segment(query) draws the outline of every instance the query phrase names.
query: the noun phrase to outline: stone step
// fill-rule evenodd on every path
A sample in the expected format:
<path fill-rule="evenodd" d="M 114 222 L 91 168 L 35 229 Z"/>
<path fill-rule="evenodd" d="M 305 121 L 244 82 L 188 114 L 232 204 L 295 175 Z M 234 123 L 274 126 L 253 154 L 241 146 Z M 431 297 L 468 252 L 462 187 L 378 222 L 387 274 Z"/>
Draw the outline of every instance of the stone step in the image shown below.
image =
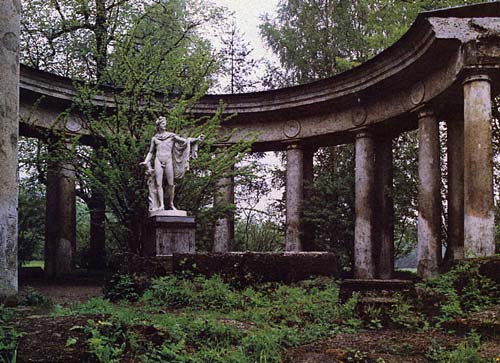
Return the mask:
<path fill-rule="evenodd" d="M 362 298 L 392 298 L 397 293 L 406 296 L 416 296 L 414 282 L 410 280 L 403 280 L 393 279 L 389 280 L 375 279 L 346 279 L 341 282 L 340 287 L 340 299 L 342 302 L 346 301 L 355 293 L 359 293 Z"/>

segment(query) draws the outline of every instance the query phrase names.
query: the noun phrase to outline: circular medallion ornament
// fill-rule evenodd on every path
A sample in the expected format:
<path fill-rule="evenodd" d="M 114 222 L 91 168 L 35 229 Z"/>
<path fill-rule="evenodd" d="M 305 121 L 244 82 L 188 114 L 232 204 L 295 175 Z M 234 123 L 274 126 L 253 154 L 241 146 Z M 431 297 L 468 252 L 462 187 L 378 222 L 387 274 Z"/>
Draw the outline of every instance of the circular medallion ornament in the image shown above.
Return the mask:
<path fill-rule="evenodd" d="M 366 109 L 362 106 L 356 106 L 352 111 L 351 118 L 352 116 L 352 121 L 353 125 L 358 126 L 359 126 L 363 125 L 366 121 L 367 117 L 367 113 Z"/>
<path fill-rule="evenodd" d="M 425 95 L 425 87 L 423 82 L 420 81 L 415 84 L 414 85 L 411 90 L 410 97 L 413 104 L 416 105 L 420 104 L 424 99 Z"/>
<path fill-rule="evenodd" d="M 80 124 L 74 120 L 69 119 L 66 123 L 66 129 L 71 132 L 75 132 L 75 133 L 81 130 L 81 128 L 82 128 Z"/>
<path fill-rule="evenodd" d="M 297 136 L 300 132 L 301 131 L 301 127 L 299 122 L 295 120 L 291 121 L 287 121 L 283 127 L 283 132 L 285 136 L 289 138 L 293 138 Z"/>

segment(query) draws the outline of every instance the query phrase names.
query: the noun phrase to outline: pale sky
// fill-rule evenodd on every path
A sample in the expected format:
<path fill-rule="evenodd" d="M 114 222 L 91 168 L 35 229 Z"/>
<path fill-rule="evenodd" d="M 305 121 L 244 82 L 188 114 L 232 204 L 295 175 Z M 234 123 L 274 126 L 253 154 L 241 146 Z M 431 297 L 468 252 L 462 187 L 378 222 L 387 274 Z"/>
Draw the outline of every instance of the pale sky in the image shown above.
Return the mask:
<path fill-rule="evenodd" d="M 268 49 L 267 51 L 260 37 L 258 27 L 260 23 L 260 16 L 266 13 L 274 14 L 279 0 L 211 0 L 216 4 L 227 8 L 234 13 L 234 17 L 237 25 L 243 34 L 243 36 L 251 45 L 254 50 L 253 53 L 254 58 L 270 57 L 271 53 Z"/>

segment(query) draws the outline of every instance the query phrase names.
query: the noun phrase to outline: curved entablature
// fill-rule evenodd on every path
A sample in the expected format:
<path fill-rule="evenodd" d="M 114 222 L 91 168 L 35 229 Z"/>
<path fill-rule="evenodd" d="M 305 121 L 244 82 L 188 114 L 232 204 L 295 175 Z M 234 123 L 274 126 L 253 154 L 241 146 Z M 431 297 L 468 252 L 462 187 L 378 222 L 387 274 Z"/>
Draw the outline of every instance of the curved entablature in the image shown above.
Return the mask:
<path fill-rule="evenodd" d="M 480 69 L 492 77 L 493 95 L 499 94 L 498 86 L 500 79 L 500 2 L 482 4 L 421 13 L 408 32 L 395 44 L 377 56 L 356 68 L 330 78 L 298 86 L 275 90 L 233 95 L 206 95 L 193 109 L 194 114 L 203 115 L 214 113 L 222 101 L 225 105 L 225 113 L 237 115 L 223 124 L 226 128 L 238 130 L 226 141 L 231 144 L 251 132 L 259 135 L 255 147 L 260 150 L 276 150 L 285 148 L 290 141 L 296 142 L 313 143 L 318 146 L 335 144 L 352 140 L 354 133 L 361 128 L 371 127 L 377 132 L 398 132 L 415 127 L 414 111 L 426 104 L 434 106 L 439 115 L 445 119 L 447 112 L 462 106 L 462 81 L 464 74 Z M 45 97 L 32 114 L 33 125 L 40 127 L 49 127 L 57 115 L 69 106 L 76 93 L 72 80 L 22 66 L 21 71 L 21 110 L 23 116 L 30 114 L 31 106 L 41 95 Z M 104 89 L 104 96 L 95 99 L 96 104 L 107 107 L 114 107 L 113 89 Z M 78 128 L 78 115 L 69 120 L 69 131 L 84 132 Z"/>

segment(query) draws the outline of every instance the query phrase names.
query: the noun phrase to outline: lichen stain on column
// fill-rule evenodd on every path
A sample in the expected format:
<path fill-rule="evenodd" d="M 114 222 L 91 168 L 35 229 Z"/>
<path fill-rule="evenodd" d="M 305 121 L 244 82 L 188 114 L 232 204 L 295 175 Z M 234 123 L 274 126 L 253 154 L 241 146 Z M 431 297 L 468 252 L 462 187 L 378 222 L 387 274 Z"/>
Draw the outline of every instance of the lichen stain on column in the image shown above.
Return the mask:
<path fill-rule="evenodd" d="M 354 277 L 360 279 L 370 279 L 375 278 L 375 266 L 373 252 L 374 228 L 374 215 L 373 215 L 375 183 L 375 156 L 374 141 L 370 132 L 362 131 L 356 136 L 355 159 L 355 210 L 354 261 Z"/>
<path fill-rule="evenodd" d="M 440 199 L 440 176 L 439 153 L 439 125 L 432 111 L 428 110 L 424 110 L 419 113 L 419 139 L 418 162 L 418 177 L 419 181 L 418 198 L 418 236 L 417 259 L 418 263 L 417 272 L 420 277 L 429 277 L 436 276 L 439 272 L 439 267 L 441 260 L 440 219 L 441 206 Z"/>
<path fill-rule="evenodd" d="M 464 208 L 464 247 L 466 257 L 489 256 L 495 253 L 494 231 L 493 186 L 493 166 L 492 133 L 491 127 L 492 115 L 491 89 L 489 77 L 485 75 L 472 75 L 464 80 Z"/>
<path fill-rule="evenodd" d="M 0 167 L 1 171 L 0 176 L 0 303 L 16 295 L 18 287 L 17 278 L 17 197 L 18 192 L 17 153 L 18 125 L 19 93 L 18 87 L 19 79 L 19 55 L 20 5 L 19 1 L 2 1 L 0 5 Z"/>
<path fill-rule="evenodd" d="M 298 144 L 292 144 L 287 148 L 286 193 L 286 240 L 285 251 L 303 251 L 302 240 L 301 222 L 303 205 L 303 187 L 304 183 L 303 178 L 303 151 Z"/>

